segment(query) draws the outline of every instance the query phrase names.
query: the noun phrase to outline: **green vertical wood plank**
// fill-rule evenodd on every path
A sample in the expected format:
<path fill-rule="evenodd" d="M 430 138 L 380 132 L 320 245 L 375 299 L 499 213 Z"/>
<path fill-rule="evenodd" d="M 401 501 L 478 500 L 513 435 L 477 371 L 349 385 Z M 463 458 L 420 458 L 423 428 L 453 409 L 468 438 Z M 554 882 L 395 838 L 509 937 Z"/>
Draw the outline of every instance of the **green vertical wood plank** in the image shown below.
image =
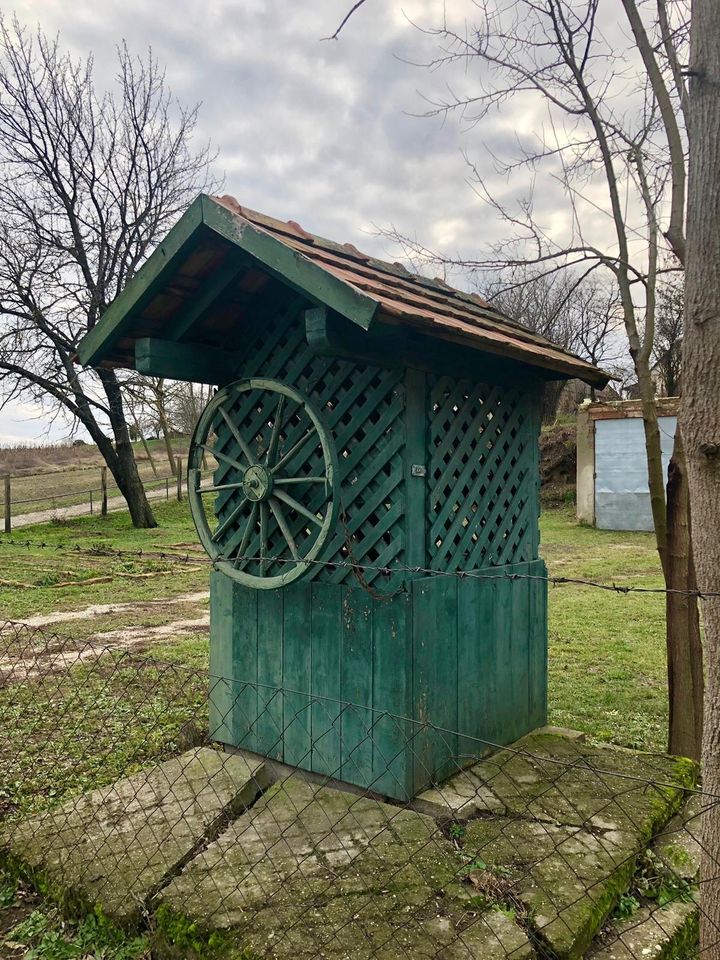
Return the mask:
<path fill-rule="evenodd" d="M 512 597 L 511 617 L 509 622 L 512 690 L 514 709 L 510 720 L 508 734 L 513 740 L 522 736 L 529 728 L 528 712 L 529 690 L 529 653 L 532 636 L 532 627 L 530 619 L 530 580 L 522 578 L 510 582 Z M 521 573 L 526 571 L 528 565 L 522 564 L 512 568 Z"/>
<path fill-rule="evenodd" d="M 548 590 L 547 583 L 542 580 L 530 581 L 530 617 L 529 632 L 529 682 L 528 721 L 531 729 L 544 725 L 547 721 L 547 594 Z M 542 559 L 527 565 L 528 572 L 537 577 L 547 577 L 547 569 Z"/>
<path fill-rule="evenodd" d="M 312 663 L 312 682 L 311 691 L 314 698 L 311 711 L 312 721 L 312 771 L 338 778 L 341 774 L 341 721 L 342 709 L 340 704 L 342 668 L 341 656 L 342 646 L 342 588 L 338 585 L 323 583 L 315 583 L 310 586 L 312 599 L 311 621 Z"/>
<path fill-rule="evenodd" d="M 391 599 L 374 600 L 373 605 L 373 719 L 371 733 L 373 758 L 372 789 L 403 800 L 412 797 L 412 753 L 415 731 L 412 725 L 403 719 L 412 716 L 411 678 L 412 674 L 412 601 L 410 592 L 401 592 Z"/>
<path fill-rule="evenodd" d="M 257 752 L 278 760 L 283 761 L 284 724 L 283 707 L 283 626 L 284 590 L 258 591 L 258 699 Z"/>
<path fill-rule="evenodd" d="M 233 682 L 233 631 L 232 610 L 233 599 L 232 581 L 217 570 L 210 574 L 210 619 L 209 682 L 209 735 L 212 740 L 216 740 L 234 746 L 232 717 L 235 686 Z"/>
<path fill-rule="evenodd" d="M 413 603 L 414 704 L 414 716 L 422 724 L 416 747 L 416 789 L 420 789 L 424 783 L 441 781 L 457 770 L 458 741 L 455 733 L 446 731 L 458 731 L 458 713 L 457 579 L 440 578 L 416 580 L 412 585 Z"/>
<path fill-rule="evenodd" d="M 342 744 L 342 780 L 362 785 L 368 785 L 372 782 L 373 766 L 372 734 L 374 613 L 372 596 L 362 589 L 342 587 L 342 699 L 345 704 L 341 722 Z"/>
<path fill-rule="evenodd" d="M 466 579 L 457 581 L 458 653 L 458 732 L 468 737 L 459 737 L 458 747 L 459 761 L 462 765 L 485 754 L 493 741 L 495 716 L 497 708 L 495 684 L 495 638 L 492 626 L 493 591 L 492 582 L 478 579 Z"/>
<path fill-rule="evenodd" d="M 232 581 L 232 619 L 233 696 L 233 723 L 234 741 L 237 746 L 256 751 L 258 707 L 257 686 L 257 675 L 258 608 L 257 603 L 258 591 Z"/>
<path fill-rule="evenodd" d="M 487 569 L 486 573 L 495 575 L 496 579 L 488 582 L 493 584 L 493 630 L 495 641 L 495 680 L 497 696 L 496 731 L 497 742 L 505 745 L 514 739 L 514 729 L 515 695 L 513 681 L 513 665 L 511 639 L 511 630 L 514 582 L 505 576 L 506 569 Z"/>
<path fill-rule="evenodd" d="M 284 588 L 284 663 L 283 668 L 285 693 L 284 698 L 284 727 L 285 733 L 284 762 L 309 769 L 312 757 L 311 677 L 312 659 L 311 632 L 311 585 L 298 581 Z"/>
<path fill-rule="evenodd" d="M 405 412 L 406 438 L 405 454 L 406 514 L 407 535 L 406 544 L 407 563 L 411 566 L 427 567 L 426 501 L 428 480 L 427 475 L 428 456 L 427 441 L 427 376 L 423 371 L 407 368 L 405 378 L 406 405 Z"/>

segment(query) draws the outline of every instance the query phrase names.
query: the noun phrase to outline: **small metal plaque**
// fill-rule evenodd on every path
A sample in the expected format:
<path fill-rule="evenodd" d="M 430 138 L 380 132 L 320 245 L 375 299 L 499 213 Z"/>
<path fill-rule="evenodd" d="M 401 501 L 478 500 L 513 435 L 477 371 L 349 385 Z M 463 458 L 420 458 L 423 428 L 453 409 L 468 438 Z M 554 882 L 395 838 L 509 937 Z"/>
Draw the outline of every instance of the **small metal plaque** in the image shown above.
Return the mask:
<path fill-rule="evenodd" d="M 427 474 L 427 470 L 424 464 L 411 464 L 411 475 L 414 477 L 419 477 L 424 478 Z"/>

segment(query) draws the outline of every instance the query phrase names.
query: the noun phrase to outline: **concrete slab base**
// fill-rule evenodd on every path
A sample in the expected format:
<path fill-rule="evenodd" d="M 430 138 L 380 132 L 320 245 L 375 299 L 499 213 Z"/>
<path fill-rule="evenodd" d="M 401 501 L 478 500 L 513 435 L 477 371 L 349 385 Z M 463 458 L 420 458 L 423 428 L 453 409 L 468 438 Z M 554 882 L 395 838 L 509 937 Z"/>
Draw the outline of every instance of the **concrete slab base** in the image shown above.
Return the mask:
<path fill-rule="evenodd" d="M 619 896 L 631 888 L 637 861 L 655 837 L 651 853 L 659 860 L 687 864 L 687 883 L 693 883 L 695 845 L 685 829 L 688 811 L 673 819 L 695 776 L 692 764 L 682 760 L 593 747 L 572 736 L 546 728 L 421 795 L 409 808 L 266 762 L 257 756 L 200 748 L 24 822 L 6 826 L 0 836 L 0 855 L 7 865 L 64 905 L 96 910 L 118 924 L 149 929 L 157 957 L 236 958 L 391 960 L 401 957 L 498 960 L 546 957 L 574 960 L 585 955 L 610 960 L 617 955 L 597 950 L 622 947 L 624 937 L 643 929 L 657 957 L 668 944 L 650 935 L 666 926 L 677 941 L 693 937 L 694 904 L 678 903 L 673 911 L 645 903 L 632 931 L 610 918 Z"/>

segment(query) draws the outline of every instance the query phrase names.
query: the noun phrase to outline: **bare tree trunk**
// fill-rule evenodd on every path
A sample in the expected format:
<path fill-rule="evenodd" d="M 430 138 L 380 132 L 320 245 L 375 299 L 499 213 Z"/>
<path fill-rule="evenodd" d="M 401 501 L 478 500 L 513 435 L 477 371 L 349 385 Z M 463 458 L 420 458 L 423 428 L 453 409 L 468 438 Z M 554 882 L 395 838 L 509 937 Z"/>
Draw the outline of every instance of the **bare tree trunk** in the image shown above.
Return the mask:
<path fill-rule="evenodd" d="M 155 404 L 158 417 L 158 421 L 165 445 L 166 453 L 172 475 L 175 476 L 176 472 L 176 460 L 173 451 L 169 425 L 167 417 L 164 385 L 164 381 L 160 379 L 154 392 Z"/>
<path fill-rule="evenodd" d="M 703 788 L 712 795 L 720 797 L 720 228 L 720 17 L 720 4 L 715 0 L 692 0 L 689 108 L 690 116 L 686 284 L 681 425 L 685 445 L 692 512 L 692 534 L 699 590 L 706 596 L 702 603 L 707 667 L 703 746 Z M 701 871 L 701 952 L 704 960 L 720 960 L 720 803 L 708 801 L 703 818 L 703 857 Z"/>
<path fill-rule="evenodd" d="M 704 686 L 703 655 L 697 597 L 691 593 L 697 589 L 690 536 L 690 506 L 686 467 L 680 430 L 678 430 L 669 470 L 667 489 L 667 520 L 668 524 L 667 565 L 666 629 L 669 703 L 669 752 L 699 761 L 701 756 Z"/>
<path fill-rule="evenodd" d="M 98 371 L 108 402 L 109 418 L 115 441 L 114 446 L 114 457 L 104 455 L 118 487 L 127 502 L 133 525 L 138 528 L 151 528 L 157 525 L 139 474 L 124 413 L 120 385 L 114 372 L 103 368 Z M 103 436 L 106 444 L 112 451 L 113 445 Z"/>

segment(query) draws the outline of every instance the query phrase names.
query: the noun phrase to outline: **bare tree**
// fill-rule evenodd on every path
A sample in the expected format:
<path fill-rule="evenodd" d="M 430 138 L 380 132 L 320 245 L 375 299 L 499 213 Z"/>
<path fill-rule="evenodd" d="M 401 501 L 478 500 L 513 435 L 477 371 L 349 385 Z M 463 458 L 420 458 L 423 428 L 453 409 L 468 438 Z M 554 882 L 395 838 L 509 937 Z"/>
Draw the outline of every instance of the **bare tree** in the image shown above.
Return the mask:
<path fill-rule="evenodd" d="M 687 262 L 683 354 L 682 431 L 687 453 L 688 478 L 692 504 L 692 536 L 697 568 L 698 585 L 705 597 L 703 601 L 707 671 L 707 689 L 703 749 L 703 787 L 712 798 L 720 794 L 720 252 L 720 6 L 716 0 L 693 0 L 690 57 L 689 124 L 690 138 L 687 227 Z M 720 807 L 715 800 L 707 807 L 703 819 L 703 860 L 701 870 L 701 955 L 708 960 L 720 959 L 720 872 L 718 868 L 720 845 Z"/>
<path fill-rule="evenodd" d="M 172 429 L 169 412 L 175 394 L 180 388 L 180 383 L 162 378 L 135 375 L 123 380 L 124 394 L 130 398 L 136 413 L 136 421 L 145 427 L 149 427 L 151 432 L 163 440 L 166 455 L 172 475 L 176 474 L 177 466 L 172 441 Z"/>
<path fill-rule="evenodd" d="M 124 45 L 119 47 L 115 93 L 101 93 L 94 82 L 92 57 L 77 61 L 61 51 L 57 41 L 0 19 L 0 385 L 7 400 L 21 395 L 39 401 L 84 427 L 98 447 L 127 503 L 135 526 L 156 525 L 137 470 L 127 424 L 121 383 L 114 371 L 103 367 L 85 373 L 75 363 L 76 344 L 93 326 L 197 192 L 208 187 L 209 151 L 191 147 L 198 112 L 175 104 L 153 55 L 135 60 Z"/>
<path fill-rule="evenodd" d="M 191 435 L 205 405 L 210 401 L 212 388 L 202 384 L 195 384 L 191 382 L 178 382 L 173 392 L 169 407 L 170 417 L 174 430 L 186 436 Z"/>
<path fill-rule="evenodd" d="M 480 124 L 492 112 L 511 110 L 516 96 L 535 99 L 546 112 L 533 137 L 518 137 L 518 155 L 508 160 L 489 159 L 506 179 L 518 175 L 533 182 L 544 176 L 559 185 L 569 218 L 565 232 L 547 229 L 530 193 L 511 206 L 498 198 L 477 160 L 469 162 L 474 189 L 504 223 L 505 238 L 477 259 L 451 258 L 411 241 L 391 229 L 387 235 L 430 263 L 470 270 L 482 278 L 502 270 L 549 277 L 571 269 L 581 278 L 605 273 L 617 288 L 622 320 L 642 404 L 651 505 L 657 548 L 668 593 L 667 640 L 670 705 L 669 746 L 673 752 L 699 757 L 702 723 L 703 674 L 697 603 L 691 599 L 687 610 L 679 610 L 679 597 L 695 583 L 690 550 L 679 556 L 679 539 L 669 546 L 665 483 L 651 363 L 656 331 L 658 282 L 668 271 L 681 269 L 685 255 L 684 220 L 686 175 L 686 97 L 679 63 L 684 62 L 686 43 L 685 3 L 621 1 L 636 48 L 618 56 L 614 39 L 597 26 L 601 0 L 501 0 L 492 4 L 478 3 L 478 24 L 455 31 L 447 17 L 438 27 L 424 31 L 436 39 L 440 53 L 428 66 L 436 70 L 460 66 L 467 81 L 431 104 L 427 114 L 445 117 L 455 113 L 470 125 Z M 689 510 L 686 485 L 672 484 L 669 492 L 683 500 L 670 506 L 672 520 Z M 682 471 L 682 445 L 678 440 L 673 458 Z M 605 218 L 605 227 L 598 230 L 598 217 Z M 670 268 L 663 259 L 674 258 Z"/>
<path fill-rule="evenodd" d="M 580 278 L 570 270 L 548 274 L 524 266 L 484 287 L 483 293 L 492 300 L 494 306 L 512 318 L 592 363 L 615 368 L 625 349 L 622 338 L 617 333 L 622 324 L 621 304 L 616 286 L 592 277 Z M 543 402 L 543 422 L 548 423 L 555 421 L 558 407 L 565 385 L 561 380 L 546 384 Z"/>

